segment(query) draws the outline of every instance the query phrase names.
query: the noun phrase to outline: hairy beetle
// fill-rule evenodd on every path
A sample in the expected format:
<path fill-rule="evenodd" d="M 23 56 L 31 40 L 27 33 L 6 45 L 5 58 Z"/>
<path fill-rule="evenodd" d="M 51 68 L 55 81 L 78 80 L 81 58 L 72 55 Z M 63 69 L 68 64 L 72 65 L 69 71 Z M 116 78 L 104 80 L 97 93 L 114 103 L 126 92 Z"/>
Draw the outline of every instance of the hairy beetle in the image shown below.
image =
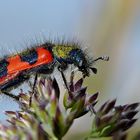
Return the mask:
<path fill-rule="evenodd" d="M 60 71 L 65 84 L 66 84 L 66 81 L 63 72 L 67 67 L 67 66 L 72 64 L 78 68 L 78 70 L 82 72 L 84 77 L 89 76 L 90 72 L 90 70 L 95 73 L 97 72 L 96 68 L 92 67 L 92 64 L 96 61 L 100 59 L 104 60 L 108 60 L 108 57 L 100 57 L 92 61 L 90 61 L 86 54 L 84 52 L 79 46 L 78 44 L 71 44 L 69 43 L 65 44 L 61 43 L 63 44 L 57 43 L 59 44 L 50 43 L 46 43 L 42 44 L 26 50 L 20 53 L 10 56 L 0 60 L 0 88 L 1 92 L 18 100 L 18 97 L 7 92 L 12 89 L 16 87 L 22 83 L 30 78 L 30 75 L 35 74 L 35 78 L 33 88 L 34 89 L 36 82 L 38 73 L 43 74 L 47 74 L 52 73 L 55 67 L 57 67 L 59 71 Z"/>

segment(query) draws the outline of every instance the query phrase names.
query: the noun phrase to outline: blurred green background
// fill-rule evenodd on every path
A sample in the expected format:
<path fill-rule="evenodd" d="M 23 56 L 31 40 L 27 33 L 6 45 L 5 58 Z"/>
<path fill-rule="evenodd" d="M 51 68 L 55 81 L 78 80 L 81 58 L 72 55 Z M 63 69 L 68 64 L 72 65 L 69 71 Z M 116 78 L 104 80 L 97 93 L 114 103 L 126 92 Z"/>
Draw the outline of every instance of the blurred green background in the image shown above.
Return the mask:
<path fill-rule="evenodd" d="M 0 47 L 1 57 L 6 54 L 9 54 L 23 49 L 35 42 L 43 39 L 43 38 L 55 40 L 61 39 L 70 40 L 78 40 L 82 45 L 84 47 L 88 48 L 89 52 L 96 58 L 98 56 L 107 55 L 111 58 L 109 62 L 100 62 L 95 65 L 98 69 L 98 74 L 94 75 L 87 79 L 85 83 L 88 87 L 89 92 L 100 92 L 99 103 L 100 104 L 109 99 L 117 98 L 117 104 L 122 104 L 136 102 L 140 101 L 140 47 L 140 1 L 138 0 L 69 0 L 58 0 L 60 1 L 52 0 L 32 0 L 28 1 L 26 0 L 22 1 L 16 0 L 11 1 L 5 0 L 0 0 Z M 82 139 L 83 135 L 89 130 L 89 126 L 91 126 L 91 122 L 90 113 L 81 119 L 76 121 L 65 138 L 66 140 L 71 139 Z M 10 99 L 1 96 L 0 103 L 0 113 L 2 114 L 6 110 L 13 110 L 18 109 L 18 105 L 13 102 L 8 103 Z M 140 130 L 139 126 L 140 122 L 139 120 L 130 131 L 134 133 Z M 0 119 L 2 123 L 6 116 L 2 115 L 1 114 Z"/>

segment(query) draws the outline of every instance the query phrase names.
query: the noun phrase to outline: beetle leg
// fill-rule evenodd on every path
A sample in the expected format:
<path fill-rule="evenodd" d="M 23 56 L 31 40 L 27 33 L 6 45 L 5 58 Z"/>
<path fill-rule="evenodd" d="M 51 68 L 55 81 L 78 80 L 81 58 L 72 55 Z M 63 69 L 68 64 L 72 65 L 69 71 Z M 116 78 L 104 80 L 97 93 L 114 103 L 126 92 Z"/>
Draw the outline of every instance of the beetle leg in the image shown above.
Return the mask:
<path fill-rule="evenodd" d="M 6 91 L 0 91 L 7 96 L 10 96 L 8 97 L 15 99 L 13 100 L 19 101 L 19 96 L 17 96 L 13 94 Z"/>
<path fill-rule="evenodd" d="M 37 82 L 38 74 L 36 73 L 35 75 L 33 87 L 33 91 L 32 91 L 34 94 L 35 87 Z"/>
<path fill-rule="evenodd" d="M 68 83 L 66 79 L 62 69 L 60 68 L 62 67 L 58 67 L 59 72 L 60 72 L 65 85 L 71 99 L 72 97 L 73 99 L 73 94 L 71 92 L 69 88 Z"/>
<path fill-rule="evenodd" d="M 69 91 L 69 89 L 67 81 L 63 72 L 62 68 L 60 67 L 58 67 L 59 72 L 60 72 L 65 85 L 68 91 Z"/>
<path fill-rule="evenodd" d="M 35 87 L 37 82 L 38 74 L 36 72 L 33 85 L 32 91 L 29 102 L 29 106 L 31 106 L 32 102 L 32 98 L 34 94 L 35 91 Z"/>
<path fill-rule="evenodd" d="M 29 79 L 29 76 L 27 75 L 22 74 L 9 81 L 3 85 L 0 86 L 0 89 L 2 93 L 18 101 L 19 101 L 19 97 L 15 95 L 12 95 L 14 94 L 7 92 L 9 91 L 20 85 L 20 84 Z"/>

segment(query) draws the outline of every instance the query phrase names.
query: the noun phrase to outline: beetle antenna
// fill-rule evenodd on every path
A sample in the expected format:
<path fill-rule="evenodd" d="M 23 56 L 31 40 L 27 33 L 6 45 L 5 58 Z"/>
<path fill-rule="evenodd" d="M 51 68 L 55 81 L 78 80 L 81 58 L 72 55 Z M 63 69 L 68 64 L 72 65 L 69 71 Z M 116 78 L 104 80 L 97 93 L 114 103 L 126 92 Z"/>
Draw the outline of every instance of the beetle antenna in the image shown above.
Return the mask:
<path fill-rule="evenodd" d="M 99 57 L 92 61 L 95 62 L 99 60 L 108 61 L 109 61 L 109 56 L 103 56 Z"/>

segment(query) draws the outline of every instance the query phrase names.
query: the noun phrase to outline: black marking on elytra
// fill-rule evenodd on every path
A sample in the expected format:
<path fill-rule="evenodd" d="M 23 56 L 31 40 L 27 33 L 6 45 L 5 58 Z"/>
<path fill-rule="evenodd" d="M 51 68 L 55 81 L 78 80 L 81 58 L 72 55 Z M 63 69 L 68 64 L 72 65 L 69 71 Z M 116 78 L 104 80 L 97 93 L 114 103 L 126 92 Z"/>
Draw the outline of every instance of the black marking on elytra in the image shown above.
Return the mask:
<path fill-rule="evenodd" d="M 4 59 L 0 61 L 0 78 L 3 78 L 1 77 L 7 76 L 7 71 L 8 73 L 7 67 L 9 64 L 9 62 L 5 59 Z"/>
<path fill-rule="evenodd" d="M 27 62 L 31 65 L 36 63 L 38 58 L 38 55 L 36 50 L 29 50 L 31 51 L 22 52 L 24 53 L 20 54 L 21 61 Z"/>

